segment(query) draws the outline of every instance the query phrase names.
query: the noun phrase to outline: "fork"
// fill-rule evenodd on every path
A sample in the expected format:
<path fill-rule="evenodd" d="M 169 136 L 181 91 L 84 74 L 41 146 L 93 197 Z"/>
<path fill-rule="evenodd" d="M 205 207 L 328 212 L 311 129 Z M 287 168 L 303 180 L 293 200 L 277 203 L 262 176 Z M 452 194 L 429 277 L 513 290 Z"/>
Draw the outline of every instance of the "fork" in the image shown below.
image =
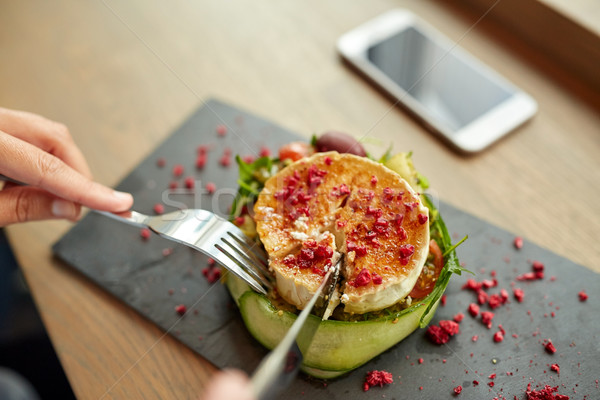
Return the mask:
<path fill-rule="evenodd" d="M 193 248 L 214 259 L 231 272 L 246 282 L 256 291 L 266 295 L 268 290 L 273 288 L 269 277 L 267 257 L 263 249 L 255 242 L 246 236 L 237 226 L 209 211 L 198 209 L 186 209 L 170 213 L 153 216 L 149 216 L 133 211 L 129 211 L 121 213 L 113 213 L 95 210 L 96 213 L 136 226 L 148 228 L 163 237 Z"/>

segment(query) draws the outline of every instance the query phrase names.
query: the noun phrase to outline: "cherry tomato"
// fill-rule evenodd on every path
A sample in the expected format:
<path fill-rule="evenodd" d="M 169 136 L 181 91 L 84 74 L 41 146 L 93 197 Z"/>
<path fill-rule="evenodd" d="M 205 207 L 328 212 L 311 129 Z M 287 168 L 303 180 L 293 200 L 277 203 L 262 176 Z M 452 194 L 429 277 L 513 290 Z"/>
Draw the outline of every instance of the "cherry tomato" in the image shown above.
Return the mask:
<path fill-rule="evenodd" d="M 418 299 L 422 298 L 428 295 L 433 289 L 441 271 L 444 265 L 444 262 L 441 250 L 435 239 L 430 241 L 429 249 L 430 255 L 433 255 L 433 260 L 434 274 L 421 274 L 418 279 L 413 289 L 410 294 L 411 298 Z"/>
<path fill-rule="evenodd" d="M 295 162 L 300 159 L 308 156 L 312 154 L 314 150 L 310 144 L 303 142 L 292 142 L 283 146 L 279 150 L 279 160 L 290 159 Z"/>

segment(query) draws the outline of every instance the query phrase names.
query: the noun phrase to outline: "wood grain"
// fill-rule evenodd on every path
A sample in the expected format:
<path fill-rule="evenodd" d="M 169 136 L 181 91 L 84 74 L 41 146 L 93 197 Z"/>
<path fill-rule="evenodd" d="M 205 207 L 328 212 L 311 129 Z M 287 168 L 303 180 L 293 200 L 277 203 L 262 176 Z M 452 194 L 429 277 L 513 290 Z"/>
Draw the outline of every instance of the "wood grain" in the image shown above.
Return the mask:
<path fill-rule="evenodd" d="M 286 2 L 136 1 L 50 2 L 32 0 L 0 4 L 0 104 L 6 107 L 30 110 L 67 124 L 99 181 L 113 186 L 209 96 L 216 96 L 306 135 L 334 128 L 381 141 L 381 146 L 369 145 L 371 152 L 383 152 L 390 142 L 396 150 L 414 150 L 416 166 L 428 176 L 439 197 L 486 220 L 564 256 L 600 272 L 600 201 L 600 114 L 596 95 L 581 87 L 570 91 L 571 78 L 538 61 L 537 53 L 484 19 L 474 27 L 476 16 L 462 13 L 439 2 L 378 0 L 369 2 L 322 1 Z M 335 42 L 341 34 L 373 16 L 398 5 L 413 10 L 539 100 L 540 112 L 532 121 L 484 153 L 468 158 L 450 151 L 379 92 L 342 64 L 335 52 Z M 91 283 L 53 260 L 49 248 L 69 227 L 69 223 L 53 221 L 10 226 L 8 234 L 54 344 L 77 396 L 82 399 L 137 398 L 197 398 L 215 368 Z"/>

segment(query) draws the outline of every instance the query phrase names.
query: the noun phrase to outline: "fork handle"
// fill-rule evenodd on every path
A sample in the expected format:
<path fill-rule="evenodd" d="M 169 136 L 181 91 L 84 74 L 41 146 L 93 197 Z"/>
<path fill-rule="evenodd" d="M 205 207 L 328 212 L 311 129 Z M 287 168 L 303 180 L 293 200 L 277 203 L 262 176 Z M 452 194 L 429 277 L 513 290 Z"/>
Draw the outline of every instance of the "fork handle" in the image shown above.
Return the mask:
<path fill-rule="evenodd" d="M 104 211 L 92 210 L 97 213 L 116 220 L 127 223 L 134 226 L 141 227 L 148 227 L 149 221 L 151 217 L 134 211 L 128 211 L 119 213 L 115 213 Z"/>

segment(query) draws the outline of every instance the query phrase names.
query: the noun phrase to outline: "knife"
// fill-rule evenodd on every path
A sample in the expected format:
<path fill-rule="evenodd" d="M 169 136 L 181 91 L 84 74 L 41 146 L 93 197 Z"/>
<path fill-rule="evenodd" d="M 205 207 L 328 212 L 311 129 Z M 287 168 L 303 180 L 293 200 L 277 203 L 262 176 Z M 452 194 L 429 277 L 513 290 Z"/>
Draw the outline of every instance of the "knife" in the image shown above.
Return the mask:
<path fill-rule="evenodd" d="M 297 374 L 303 359 L 309 348 L 313 338 L 323 318 L 336 287 L 340 272 L 341 258 L 336 265 L 328 270 L 321 284 L 307 305 L 299 315 L 282 340 L 261 362 L 252 377 L 251 382 L 255 398 L 261 400 L 271 399 L 288 387 Z M 309 318 L 312 309 L 318 318 Z"/>

